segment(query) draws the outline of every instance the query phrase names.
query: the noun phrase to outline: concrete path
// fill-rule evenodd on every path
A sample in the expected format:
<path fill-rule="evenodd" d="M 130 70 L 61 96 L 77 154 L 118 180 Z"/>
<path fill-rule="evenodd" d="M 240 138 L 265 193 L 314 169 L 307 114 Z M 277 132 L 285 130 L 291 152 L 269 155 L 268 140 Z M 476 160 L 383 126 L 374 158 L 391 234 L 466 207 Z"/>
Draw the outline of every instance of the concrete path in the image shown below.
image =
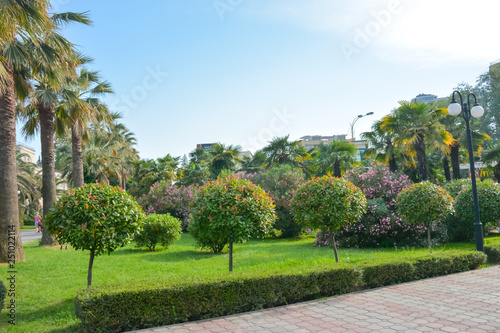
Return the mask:
<path fill-rule="evenodd" d="M 479 270 L 385 287 L 314 301 L 213 319 L 136 331 L 143 333 L 159 333 L 174 332 L 178 333 L 201 332 L 355 332 L 407 333 L 428 332 L 472 332 L 477 333 L 500 332 L 500 265 Z"/>
<path fill-rule="evenodd" d="M 21 231 L 21 236 L 22 242 L 23 244 L 27 242 L 33 241 L 39 239 L 41 239 L 42 235 L 42 233 L 36 233 L 36 229 L 32 229 L 34 230 L 29 230 Z"/>

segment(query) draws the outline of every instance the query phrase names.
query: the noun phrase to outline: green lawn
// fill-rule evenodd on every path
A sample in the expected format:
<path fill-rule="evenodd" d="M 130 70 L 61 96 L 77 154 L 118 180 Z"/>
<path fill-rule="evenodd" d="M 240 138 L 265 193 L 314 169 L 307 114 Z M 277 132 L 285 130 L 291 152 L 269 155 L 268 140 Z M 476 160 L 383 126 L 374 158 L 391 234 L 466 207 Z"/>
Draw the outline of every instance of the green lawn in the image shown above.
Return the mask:
<path fill-rule="evenodd" d="M 16 265 L 16 326 L 11 325 L 5 330 L 7 323 L 4 312 L 0 318 L 0 331 L 19 332 L 25 333 L 34 332 L 76 332 L 79 323 L 74 313 L 73 300 L 78 290 L 85 288 L 89 253 L 70 249 L 46 248 L 38 247 L 38 241 L 25 244 L 26 261 Z M 132 245 L 116 250 L 113 254 L 97 257 L 94 264 L 93 285 L 114 284 L 125 284 L 136 280 L 167 281 L 172 284 L 195 280 L 200 281 L 222 279 L 228 276 L 228 253 L 215 255 L 195 248 L 193 239 L 189 234 L 184 236 L 168 250 L 161 249 L 153 253 L 138 249 Z M 275 273 L 297 272 L 310 270 L 314 266 L 326 266 L 335 265 L 332 249 L 312 247 L 313 237 L 299 239 L 285 240 L 256 240 L 235 246 L 233 276 L 242 276 L 264 271 Z M 414 249 L 375 249 L 365 250 L 340 248 L 339 253 L 341 262 L 352 264 L 360 264 L 372 261 L 428 256 L 428 248 Z M 433 252 L 456 250 L 474 250 L 474 244 L 450 244 L 435 248 Z M 1 279 L 6 283 L 7 267 L 3 264 L 0 268 Z M 500 236 L 487 238 L 486 244 L 495 243 L 500 245 Z"/>
<path fill-rule="evenodd" d="M 33 225 L 23 225 L 25 226 L 21 226 L 20 230 L 22 231 L 27 230 L 33 230 L 37 227 Z"/>

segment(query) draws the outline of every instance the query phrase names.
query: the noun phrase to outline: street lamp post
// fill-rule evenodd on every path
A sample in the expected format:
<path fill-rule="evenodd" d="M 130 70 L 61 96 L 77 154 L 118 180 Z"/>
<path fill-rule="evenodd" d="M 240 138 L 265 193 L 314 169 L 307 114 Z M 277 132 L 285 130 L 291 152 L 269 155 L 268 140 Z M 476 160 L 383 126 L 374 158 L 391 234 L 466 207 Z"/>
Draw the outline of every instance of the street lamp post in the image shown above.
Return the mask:
<path fill-rule="evenodd" d="M 471 117 L 480 118 L 484 113 L 484 109 L 478 103 L 475 94 L 471 93 L 467 94 L 467 102 L 464 103 L 460 92 L 454 91 L 452 95 L 452 101 L 448 108 L 448 113 L 453 116 L 458 116 L 463 109 L 462 115 L 466 124 L 466 132 L 468 143 L 468 148 L 470 167 L 471 179 L 472 183 L 473 201 L 475 220 L 474 227 L 475 231 L 476 251 L 484 251 L 483 228 L 480 220 L 476 181 L 472 142 L 472 137 L 470 127 L 470 123 Z M 473 97 L 474 102 L 474 106 L 470 109 L 470 98 Z M 455 99 L 455 93 L 460 97 L 460 105 Z"/>
<path fill-rule="evenodd" d="M 361 118 L 366 117 L 364 116 L 369 116 L 374 114 L 374 112 L 369 112 L 363 115 L 359 115 L 352 121 L 350 125 L 351 139 L 352 141 L 356 141 L 354 139 L 354 126 L 357 121 Z"/>

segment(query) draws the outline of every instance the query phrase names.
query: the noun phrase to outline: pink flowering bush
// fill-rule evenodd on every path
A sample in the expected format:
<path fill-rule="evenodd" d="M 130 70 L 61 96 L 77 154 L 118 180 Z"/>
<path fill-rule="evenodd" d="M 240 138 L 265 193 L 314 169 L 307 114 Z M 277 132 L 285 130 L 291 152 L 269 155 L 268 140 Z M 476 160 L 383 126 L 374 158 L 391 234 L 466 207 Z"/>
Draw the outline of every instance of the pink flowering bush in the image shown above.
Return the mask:
<path fill-rule="evenodd" d="M 188 187 L 172 185 L 164 181 L 160 181 L 151 186 L 149 193 L 147 195 L 143 195 L 138 201 L 139 203 L 147 214 L 169 214 L 181 221 L 181 227 L 183 231 L 187 231 L 190 209 L 189 207 L 193 199 L 194 193 L 199 189 L 195 184 Z"/>
<path fill-rule="evenodd" d="M 375 162 L 368 166 L 359 166 L 347 171 L 344 177 L 360 188 L 367 199 L 367 205 L 366 212 L 360 220 L 344 227 L 336 233 L 336 237 L 339 241 L 339 245 L 343 247 L 402 247 L 407 246 L 418 247 L 426 245 L 426 227 L 404 223 L 396 208 L 396 196 L 404 189 L 413 184 L 406 175 L 391 172 L 389 168 Z M 437 244 L 446 240 L 446 228 L 441 224 L 434 224 L 432 228 L 433 239 Z M 315 246 L 327 246 L 330 235 L 319 232 L 316 236 Z"/>

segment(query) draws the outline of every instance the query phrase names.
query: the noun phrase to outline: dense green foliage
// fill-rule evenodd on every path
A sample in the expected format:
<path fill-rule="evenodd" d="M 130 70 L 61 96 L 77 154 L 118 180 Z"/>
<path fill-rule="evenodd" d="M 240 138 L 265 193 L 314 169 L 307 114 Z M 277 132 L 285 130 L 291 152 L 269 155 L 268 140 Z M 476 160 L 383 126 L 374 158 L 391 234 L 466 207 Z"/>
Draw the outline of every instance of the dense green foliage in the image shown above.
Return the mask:
<path fill-rule="evenodd" d="M 489 232 L 492 228 L 500 226 L 500 185 L 488 180 L 480 182 L 477 182 L 477 193 L 479 205 L 480 220 L 483 224 L 483 230 L 485 233 Z M 472 196 L 472 185 L 469 185 L 460 192 L 455 201 L 455 220 L 456 227 L 462 231 L 461 238 L 456 240 L 469 240 L 473 238 L 474 232 L 474 223 L 475 219 Z M 455 227 L 454 225 L 450 225 L 451 228 Z"/>
<path fill-rule="evenodd" d="M 493 247 L 485 246 L 484 248 L 484 252 L 487 256 L 487 259 L 488 263 L 495 264 L 500 264 L 500 246 Z"/>
<path fill-rule="evenodd" d="M 262 275 L 249 278 L 221 281 L 180 285 L 173 287 L 167 285 L 148 288 L 141 284 L 133 284 L 125 290 L 113 293 L 113 287 L 105 287 L 80 292 L 76 299 L 76 314 L 81 319 L 85 332 L 119 332 L 227 315 L 288 304 L 320 297 L 346 293 L 353 291 L 359 278 L 359 272 L 353 268 L 343 267 L 335 269 L 321 270 L 306 274 L 291 274 L 270 276 Z"/>
<path fill-rule="evenodd" d="M 0 283 L 0 313 L 4 307 L 5 304 L 4 304 L 7 293 L 7 290 L 3 282 L 1 280 Z"/>
<path fill-rule="evenodd" d="M 321 268 L 308 273 L 276 275 L 272 276 L 261 274 L 251 277 L 216 281 L 209 283 L 186 283 L 173 287 L 166 285 L 147 286 L 139 281 L 126 286 L 105 286 L 79 292 L 76 299 L 76 314 L 82 321 L 84 330 L 88 332 L 118 332 L 165 325 L 226 315 L 298 302 L 315 298 L 346 293 L 362 288 L 378 286 L 465 271 L 475 269 L 485 261 L 485 255 L 480 252 L 457 251 L 451 254 L 441 254 L 428 258 L 419 258 L 410 261 L 393 263 L 383 262 L 355 267 L 343 265 L 334 269 L 330 268 Z"/>
<path fill-rule="evenodd" d="M 323 234 L 328 233 L 331 237 L 331 244 L 333 247 L 336 261 L 338 262 L 338 256 L 334 232 L 339 229 L 351 223 L 358 221 L 366 211 L 366 199 L 361 190 L 350 182 L 344 179 L 327 176 L 313 179 L 303 185 L 298 189 L 293 198 L 291 203 L 291 207 L 296 220 L 300 224 L 305 228 L 314 229 L 320 229 Z"/>
<path fill-rule="evenodd" d="M 449 195 L 455 199 L 456 199 L 458 195 L 462 190 L 468 186 L 471 186 L 471 181 L 468 177 L 467 179 L 457 179 L 447 182 L 443 183 L 442 186 L 448 193 Z"/>
<path fill-rule="evenodd" d="M 453 212 L 453 199 L 443 188 L 428 182 L 420 182 L 402 190 L 396 199 L 398 210 L 406 222 L 413 224 L 423 224 L 430 228 L 432 223 L 442 220 L 443 217 Z"/>
<path fill-rule="evenodd" d="M 169 214 L 153 214 L 146 215 L 142 231 L 134 237 L 137 247 L 148 247 L 150 251 L 155 251 L 157 244 L 161 244 L 164 248 L 168 248 L 172 243 L 180 238 L 181 234 L 181 222 L 177 219 Z"/>
<path fill-rule="evenodd" d="M 294 220 L 290 206 L 290 202 L 296 190 L 302 183 L 304 179 L 304 175 L 302 171 L 289 165 L 281 165 L 267 170 L 250 178 L 254 183 L 258 185 L 269 194 L 276 206 L 275 207 L 277 218 L 273 226 L 274 229 L 278 230 L 283 238 L 300 236 L 301 230 L 301 226 Z"/>
<path fill-rule="evenodd" d="M 237 179 L 232 177 L 218 179 L 203 186 L 194 199 L 191 211 L 189 230 L 201 248 L 208 248 L 217 253 L 222 251 L 226 244 L 243 242 L 253 237 L 263 237 L 269 233 L 275 218 L 274 204 L 269 196 L 260 187 L 255 185 L 250 180 Z"/>
<path fill-rule="evenodd" d="M 398 261 L 387 263 L 375 263 L 363 268 L 363 282 L 366 287 L 375 287 L 421 279 L 443 275 L 471 270 L 478 268 L 486 259 L 486 255 L 481 252 L 461 252 L 463 253 L 443 254 L 430 258 L 418 259 L 413 262 L 403 261 Z"/>
<path fill-rule="evenodd" d="M 118 247 L 126 245 L 140 231 L 144 214 L 143 210 L 131 196 L 120 188 L 102 184 L 88 184 L 83 187 L 75 188 L 70 190 L 60 197 L 58 202 L 50 211 L 46 218 L 45 226 L 50 233 L 54 235 L 60 244 L 69 244 L 76 250 L 91 250 L 90 258 L 88 284 L 90 285 L 93 258 L 104 253 L 111 253 Z"/>
<path fill-rule="evenodd" d="M 141 160 L 134 163 L 134 171 L 130 178 L 127 191 L 133 196 L 138 198 L 149 193 L 150 189 L 154 184 L 163 180 L 169 183 L 171 183 L 180 177 L 179 162 L 181 157 L 174 157 L 168 154 L 164 157 L 156 159 L 158 160 L 148 159 Z"/>
<path fill-rule="evenodd" d="M 453 198 L 443 188 L 426 181 L 412 185 L 402 190 L 396 199 L 396 203 L 398 211 L 401 215 L 404 221 L 410 224 L 417 225 L 422 225 L 427 228 L 429 248 L 432 252 L 431 233 L 434 224 L 443 221 L 445 217 L 453 212 Z"/>
<path fill-rule="evenodd" d="M 336 178 L 329 176 L 313 179 L 306 183 L 298 189 L 293 198 L 291 203 L 291 207 L 297 221 L 305 228 L 331 230 L 335 230 L 340 228 L 359 219 L 365 211 L 366 199 L 360 189 L 347 180 Z"/>

